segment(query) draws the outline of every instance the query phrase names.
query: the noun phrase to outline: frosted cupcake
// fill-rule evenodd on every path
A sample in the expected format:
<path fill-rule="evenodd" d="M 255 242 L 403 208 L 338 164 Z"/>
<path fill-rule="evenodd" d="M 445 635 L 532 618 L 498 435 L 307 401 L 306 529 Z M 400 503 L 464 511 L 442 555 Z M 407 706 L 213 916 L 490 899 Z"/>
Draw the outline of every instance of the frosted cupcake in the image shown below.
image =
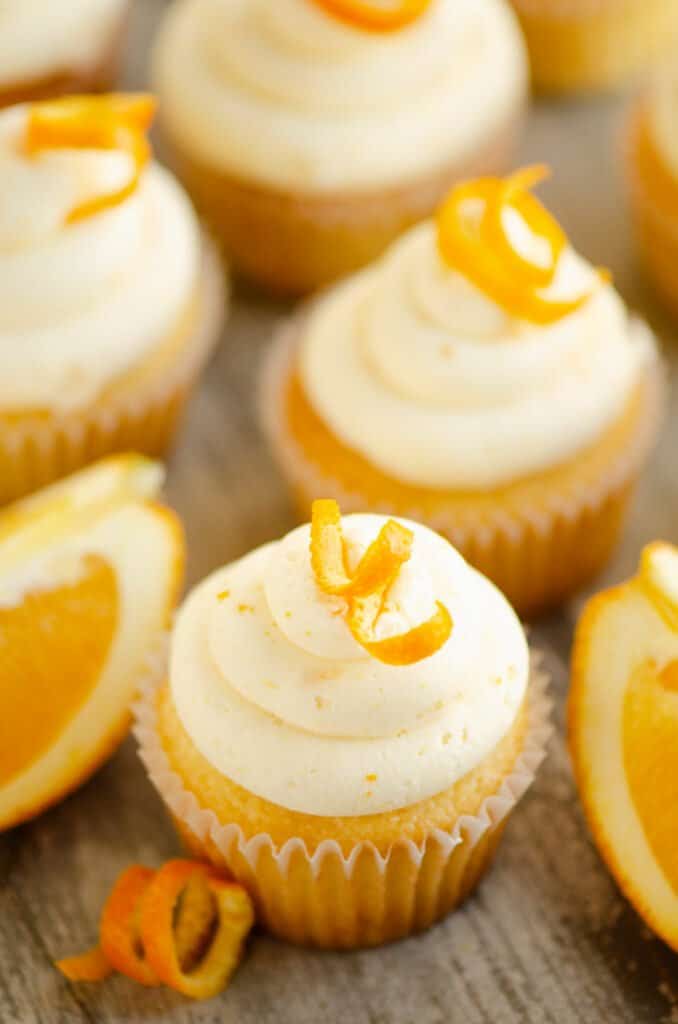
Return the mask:
<path fill-rule="evenodd" d="M 534 83 L 540 91 L 554 93 L 567 93 L 616 89 L 648 70 L 678 41 L 678 7 L 670 0 L 512 0 L 526 37 Z"/>
<path fill-rule="evenodd" d="M 663 73 L 657 76 L 633 111 L 630 128 L 629 165 L 633 210 L 641 253 L 647 270 L 658 291 L 671 309 L 678 315 L 678 69 L 667 67 Z"/>
<path fill-rule="evenodd" d="M 312 523 L 212 574 L 192 592 L 181 609 L 172 638 L 167 682 L 147 694 L 137 713 L 142 755 L 190 850 L 227 870 L 251 891 L 262 921 L 272 932 L 297 942 L 344 948 L 383 943 L 427 927 L 458 904 L 475 886 L 490 862 L 507 817 L 537 770 L 547 732 L 543 675 L 532 669 L 523 628 L 505 599 L 444 540 L 420 525 L 367 514 L 341 519 L 334 501 L 315 504 Z"/>
<path fill-rule="evenodd" d="M 145 134 L 154 106 L 148 97 L 112 96 L 54 101 L 11 108 L 0 115 L 0 176 L 3 186 L 0 208 L 0 503 L 13 499 L 111 451 L 136 449 L 149 454 L 161 454 L 170 442 L 186 399 L 218 335 L 223 307 L 221 272 L 184 193 L 168 173 L 150 161 Z"/>
<path fill-rule="evenodd" d="M 4 0 L 0 5 L 0 106 L 78 92 L 104 91 L 112 86 L 116 78 L 130 5 L 129 0 L 59 0 L 53 3 L 42 0 Z"/>
<path fill-rule="evenodd" d="M 615 545 L 635 479 L 655 437 L 661 391 L 653 338 L 642 324 L 631 318 L 609 281 L 572 250 L 560 228 L 527 189 L 544 171 L 537 167 L 505 179 L 485 179 L 455 188 L 436 217 L 408 233 L 374 266 L 336 287 L 291 321 L 274 345 L 263 377 L 262 409 L 266 431 L 304 517 L 314 496 L 333 494 L 346 509 L 393 513 L 421 520 L 446 535 L 477 568 L 494 580 L 521 614 L 533 614 L 566 597 L 600 568 Z"/>
<path fill-rule="evenodd" d="M 304 293 L 370 261 L 404 228 L 428 215 L 453 181 L 470 174 L 487 172 L 506 162 L 525 103 L 527 73 L 524 46 L 514 16 L 504 0 L 426 0 L 390 5 L 352 0 L 177 0 L 169 11 L 155 47 L 152 76 L 161 101 L 162 128 L 177 169 L 238 270 L 281 292 Z"/>

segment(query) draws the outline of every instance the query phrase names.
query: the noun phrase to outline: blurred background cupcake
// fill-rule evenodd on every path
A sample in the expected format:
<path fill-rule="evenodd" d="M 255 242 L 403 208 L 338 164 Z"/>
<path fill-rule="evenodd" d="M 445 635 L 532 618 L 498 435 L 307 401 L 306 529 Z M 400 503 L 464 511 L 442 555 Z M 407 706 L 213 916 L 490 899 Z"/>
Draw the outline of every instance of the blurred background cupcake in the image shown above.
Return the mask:
<path fill-rule="evenodd" d="M 616 89 L 646 70 L 670 47 L 672 40 L 678 39 L 678 4 L 673 0 L 511 0 L 523 27 L 529 52 L 534 85 L 540 91 L 548 93 L 568 93 Z"/>
<path fill-rule="evenodd" d="M 658 292 L 672 311 L 678 316 L 678 68 L 674 63 L 656 76 L 632 111 L 628 154 L 632 204 L 639 246 L 646 269 Z"/>
<path fill-rule="evenodd" d="M 78 92 L 103 91 L 110 89 L 116 79 L 123 46 L 126 25 L 131 4 L 129 0 L 58 0 L 52 3 L 41 0 L 5 0 L 0 5 L 0 107 L 24 101 Z"/>
<path fill-rule="evenodd" d="M 155 47 L 152 78 L 160 99 L 161 124 L 175 167 L 226 249 L 236 269 L 277 291 L 302 294 L 370 261 L 404 228 L 429 214 L 452 181 L 466 175 L 498 170 L 508 159 L 525 104 L 527 67 L 523 41 L 513 13 L 505 0 L 421 0 L 392 21 L 383 7 L 346 0 L 338 3 L 321 0 L 176 0 L 168 13 Z"/>
<path fill-rule="evenodd" d="M 204 237 L 188 199 L 171 175 L 152 161 L 145 134 L 155 107 L 150 96 L 63 99 L 9 108 L 0 115 L 0 175 L 3 185 L 0 207 L 0 502 L 6 502 L 109 452 L 135 449 L 151 454 L 161 454 L 170 444 L 186 399 L 218 335 L 223 313 L 222 269 Z"/>

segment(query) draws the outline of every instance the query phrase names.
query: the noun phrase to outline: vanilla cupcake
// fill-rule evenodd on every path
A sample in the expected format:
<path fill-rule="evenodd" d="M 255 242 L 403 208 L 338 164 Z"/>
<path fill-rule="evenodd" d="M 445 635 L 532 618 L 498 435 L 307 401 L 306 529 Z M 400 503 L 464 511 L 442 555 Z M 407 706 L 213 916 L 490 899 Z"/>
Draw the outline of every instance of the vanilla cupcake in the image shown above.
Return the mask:
<path fill-rule="evenodd" d="M 457 905 L 473 888 L 489 865 L 507 816 L 533 778 L 548 730 L 543 674 L 532 667 L 522 626 L 503 596 L 439 536 L 417 524 L 370 515 L 349 516 L 342 523 L 334 501 L 315 504 L 312 522 L 211 575 L 187 597 L 172 635 L 167 682 L 148 690 L 136 713 L 143 760 L 192 852 L 227 870 L 250 890 L 263 923 L 276 934 L 300 943 L 345 948 L 383 943 L 425 928 Z"/>
<path fill-rule="evenodd" d="M 202 233 L 187 197 L 166 170 L 151 162 L 144 132 L 154 108 L 149 98 L 119 96 L 51 101 L 11 108 L 0 115 L 0 176 L 3 186 L 0 208 L 0 503 L 6 502 L 111 451 L 136 449 L 149 454 L 163 453 L 172 438 L 181 410 L 218 334 L 222 317 L 223 293 L 220 268 Z"/>
<path fill-rule="evenodd" d="M 678 315 L 678 69 L 668 66 L 653 81 L 632 111 L 629 138 L 628 160 L 633 210 L 639 244 L 645 267 L 657 290 L 669 307 Z"/>
<path fill-rule="evenodd" d="M 622 86 L 648 69 L 678 41 L 678 7 L 673 0 L 512 0 L 525 34 L 531 63 L 533 81 L 538 90 L 549 93 L 571 93 L 615 89 Z"/>
<path fill-rule="evenodd" d="M 170 8 L 154 49 L 153 80 L 161 101 L 161 126 L 177 170 L 238 270 L 277 291 L 302 294 L 371 261 L 404 228 L 428 215 L 454 179 L 496 169 L 507 160 L 525 102 L 527 69 L 524 45 L 514 17 L 505 0 L 421 0 L 390 13 L 375 3 L 317 0 L 178 0 Z"/>
<path fill-rule="evenodd" d="M 504 180 L 484 180 L 456 187 L 436 219 L 411 230 L 375 265 L 327 292 L 286 326 L 272 348 L 263 376 L 262 411 L 265 429 L 304 518 L 312 499 L 324 493 L 336 497 L 347 511 L 372 510 L 421 520 L 448 537 L 470 561 L 501 588 L 521 614 L 533 614 L 563 599 L 601 568 L 616 543 L 634 481 L 654 439 L 662 398 L 654 340 L 645 326 L 629 317 L 621 299 L 605 277 L 574 252 L 556 223 L 525 188 L 543 173 L 538 167 Z"/>
<path fill-rule="evenodd" d="M 117 75 L 126 24 L 130 8 L 130 0 L 59 0 L 53 3 L 42 0 L 4 0 L 0 5 L 0 106 L 78 92 L 104 91 L 113 85 Z"/>

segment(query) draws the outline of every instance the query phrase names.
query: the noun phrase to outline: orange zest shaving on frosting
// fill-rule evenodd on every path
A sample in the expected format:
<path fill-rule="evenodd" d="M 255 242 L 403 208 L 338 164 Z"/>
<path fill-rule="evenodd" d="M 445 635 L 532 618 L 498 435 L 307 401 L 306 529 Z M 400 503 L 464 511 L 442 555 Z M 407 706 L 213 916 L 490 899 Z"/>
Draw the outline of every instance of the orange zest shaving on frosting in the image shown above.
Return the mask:
<path fill-rule="evenodd" d="M 157 871 L 136 864 L 122 873 L 107 900 L 100 923 L 100 946 L 82 955 L 57 961 L 55 966 L 71 981 L 101 981 L 115 969 L 146 986 L 165 984 L 194 999 L 209 999 L 224 988 L 240 960 L 245 939 L 254 923 L 254 911 L 250 897 L 240 885 L 223 880 L 210 866 L 190 860 L 171 860 Z"/>
<path fill-rule="evenodd" d="M 370 32 L 389 32 L 399 30 L 411 24 L 424 14 L 430 6 L 432 0 L 391 0 L 387 3 L 373 3 L 368 0 L 312 0 L 316 5 L 340 21 Z"/>
<path fill-rule="evenodd" d="M 438 249 L 446 264 L 463 275 L 474 285 L 511 315 L 541 325 L 551 324 L 576 311 L 589 301 L 593 293 L 589 290 L 572 299 L 555 299 L 543 293 L 552 284 L 567 238 L 558 224 L 528 190 L 548 175 L 548 167 L 538 165 L 520 170 L 506 179 L 484 178 L 462 184 L 453 189 L 437 213 Z M 512 209 L 522 218 L 530 232 L 545 245 L 549 257 L 542 262 L 534 263 L 517 250 L 506 227 L 506 212 Z M 599 281 L 610 279 L 606 271 L 598 271 Z"/>
<path fill-rule="evenodd" d="M 408 665 L 429 657 L 442 647 L 452 633 L 452 619 L 446 607 L 438 602 L 436 611 L 430 619 L 405 633 L 382 639 L 377 638 L 376 629 L 379 618 L 384 610 L 389 589 L 397 577 L 401 567 L 410 557 L 414 538 L 412 532 L 392 519 L 387 522 L 362 557 L 354 572 L 348 572 L 345 544 L 339 507 L 334 500 L 323 499 L 313 502 L 311 529 L 311 564 L 318 587 L 325 593 L 346 598 L 348 602 L 347 623 L 356 641 L 378 660 L 393 665 Z"/>
<path fill-rule="evenodd" d="M 143 170 L 150 159 L 151 151 L 146 135 L 155 113 L 155 100 L 148 94 L 111 94 L 106 96 L 76 96 L 36 103 L 30 107 L 26 131 L 26 150 L 31 156 L 53 149 L 92 149 L 115 150 L 128 154 L 132 162 L 132 169 L 128 181 L 120 187 L 79 204 L 68 213 L 65 223 L 73 223 L 94 215 L 123 201 L 137 189 Z"/>

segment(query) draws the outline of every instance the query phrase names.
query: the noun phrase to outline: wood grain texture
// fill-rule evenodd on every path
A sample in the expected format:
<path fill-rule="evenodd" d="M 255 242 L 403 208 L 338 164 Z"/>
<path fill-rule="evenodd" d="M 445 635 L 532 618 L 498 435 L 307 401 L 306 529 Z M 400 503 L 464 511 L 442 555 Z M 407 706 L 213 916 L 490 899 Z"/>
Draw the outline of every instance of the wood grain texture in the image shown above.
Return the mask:
<path fill-rule="evenodd" d="M 133 1024 L 156 1020 L 179 1024 L 390 1024 L 561 1024 L 603 1022 L 638 1024 L 678 1021 L 678 961 L 645 928 L 620 896 L 587 837 L 563 742 L 564 669 L 577 602 L 562 614 L 538 625 L 533 638 L 548 648 L 558 702 L 558 732 L 539 780 L 510 824 L 497 866 L 468 906 L 428 934 L 380 951 L 345 955 L 304 952 L 259 935 L 228 993 L 205 1005 L 193 1005 L 168 992 L 143 989 L 120 977 L 98 986 L 70 986 L 51 966 L 52 959 L 84 948 L 94 940 L 100 904 L 117 873 L 132 860 L 156 864 L 177 851 L 174 835 L 135 755 L 131 741 L 87 787 L 35 823 L 0 838 L 0 1024 Z M 291 508 L 258 433 L 252 399 L 257 367 L 272 330 L 287 310 L 240 291 L 219 353 L 209 369 L 171 465 L 169 496 L 186 521 L 190 546 L 190 580 L 290 528 Z M 672 329 L 653 305 L 635 265 L 623 195 L 620 146 L 621 102 L 537 107 L 532 115 L 522 153 L 524 161 L 549 160 L 557 171 L 544 193 L 578 245 L 594 260 L 611 267 L 627 300 L 648 315 L 661 335 L 670 340 Z M 678 541 L 677 408 L 675 396 L 662 443 L 644 483 L 622 548 L 605 580 L 621 578 L 634 569 L 640 544 L 658 535 Z M 129 56 L 128 82 L 141 85 L 148 37 L 162 5 L 161 0 L 136 0 L 134 37 Z M 675 377 L 678 358 L 669 356 Z"/>

